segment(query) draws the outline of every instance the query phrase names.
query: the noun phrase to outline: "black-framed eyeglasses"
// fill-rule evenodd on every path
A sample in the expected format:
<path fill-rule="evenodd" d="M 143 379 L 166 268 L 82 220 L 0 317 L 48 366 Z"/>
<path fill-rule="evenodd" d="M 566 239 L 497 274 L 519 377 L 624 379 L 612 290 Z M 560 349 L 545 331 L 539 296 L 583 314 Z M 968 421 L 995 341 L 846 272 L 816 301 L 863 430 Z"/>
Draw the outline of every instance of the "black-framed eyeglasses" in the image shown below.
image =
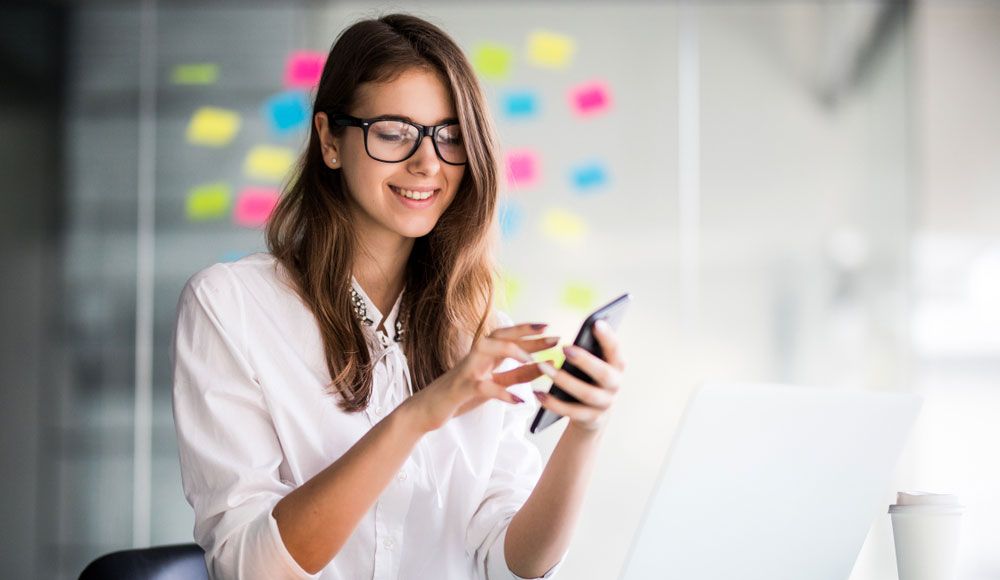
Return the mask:
<path fill-rule="evenodd" d="M 430 136 L 436 153 L 443 162 L 452 165 L 463 165 L 467 163 L 467 154 L 460 125 L 454 120 L 449 120 L 441 124 L 432 126 L 421 125 L 399 117 L 385 116 L 363 119 L 340 113 L 329 113 L 332 124 L 336 126 L 359 127 L 363 129 L 366 153 L 375 160 L 390 163 L 398 163 L 410 158 L 416 152 L 425 136 Z"/>

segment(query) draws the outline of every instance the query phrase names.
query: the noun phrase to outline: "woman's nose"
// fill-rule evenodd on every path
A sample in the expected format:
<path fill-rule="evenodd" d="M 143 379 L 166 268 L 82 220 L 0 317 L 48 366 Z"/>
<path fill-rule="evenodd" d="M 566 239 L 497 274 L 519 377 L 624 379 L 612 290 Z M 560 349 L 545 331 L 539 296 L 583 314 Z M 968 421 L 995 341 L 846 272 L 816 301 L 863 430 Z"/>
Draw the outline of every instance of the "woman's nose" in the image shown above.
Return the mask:
<path fill-rule="evenodd" d="M 409 160 L 410 170 L 413 172 L 428 175 L 433 175 L 440 171 L 440 160 L 437 155 L 432 138 L 428 135 L 421 140 L 417 150 Z"/>

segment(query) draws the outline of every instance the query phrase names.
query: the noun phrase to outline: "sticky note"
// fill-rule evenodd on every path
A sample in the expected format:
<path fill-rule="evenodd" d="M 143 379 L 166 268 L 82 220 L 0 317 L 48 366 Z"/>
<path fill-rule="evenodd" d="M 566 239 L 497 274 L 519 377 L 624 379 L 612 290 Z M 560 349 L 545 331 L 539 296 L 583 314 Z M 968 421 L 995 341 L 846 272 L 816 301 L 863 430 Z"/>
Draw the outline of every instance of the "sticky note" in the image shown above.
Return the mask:
<path fill-rule="evenodd" d="M 611 105 L 611 97 L 610 90 L 605 82 L 595 80 L 574 86 L 570 90 L 568 95 L 571 108 L 578 116 L 589 117 L 607 112 Z"/>
<path fill-rule="evenodd" d="M 575 189 L 580 193 L 591 193 L 600 189 L 607 184 L 608 178 L 607 170 L 602 162 L 598 161 L 593 161 L 580 164 L 571 169 L 571 181 Z"/>
<path fill-rule="evenodd" d="M 564 288 L 562 293 L 560 302 L 565 306 L 571 309 L 581 311 L 589 311 L 594 308 L 597 294 L 595 290 L 590 286 L 584 283 L 578 282 L 568 282 Z"/>
<path fill-rule="evenodd" d="M 200 185 L 190 189 L 186 201 L 186 214 L 189 220 L 196 221 L 201 221 L 221 218 L 227 214 L 231 201 L 231 188 L 227 182 L 215 182 Z"/>
<path fill-rule="evenodd" d="M 505 200 L 501 202 L 498 213 L 501 231 L 503 238 L 510 238 L 520 230 L 523 219 L 524 212 L 520 203 L 515 200 Z"/>
<path fill-rule="evenodd" d="M 565 243 L 575 243 L 580 241 L 586 235 L 587 227 L 583 219 L 576 215 L 565 210 L 559 209 L 548 210 L 543 217 L 542 224 L 542 230 L 545 235 L 557 241 Z"/>
<path fill-rule="evenodd" d="M 567 35 L 545 30 L 537 30 L 529 34 L 527 46 L 527 60 L 533 65 L 539 67 L 561 69 L 569 66 L 575 50 L 575 41 Z"/>
<path fill-rule="evenodd" d="M 195 111 L 188 125 L 186 132 L 186 137 L 189 143 L 213 147 L 221 147 L 229 144 L 241 127 L 241 117 L 236 111 L 212 107 L 202 107 Z"/>
<path fill-rule="evenodd" d="M 516 302 L 521 290 L 521 283 L 519 278 L 509 273 L 504 273 L 498 285 L 498 303 L 504 308 L 510 308 Z"/>
<path fill-rule="evenodd" d="M 274 132 L 279 135 L 284 135 L 307 126 L 308 124 L 310 106 L 305 92 L 300 90 L 291 90 L 274 95 L 266 101 L 263 107 L 263 114 Z"/>
<path fill-rule="evenodd" d="M 285 177 L 295 160 L 295 153 L 290 148 L 264 145 L 258 145 L 251 149 L 244 162 L 244 171 L 250 178 L 266 181 L 279 182 Z"/>
<path fill-rule="evenodd" d="M 216 83 L 218 76 L 218 65 L 211 63 L 191 63 L 189 64 L 182 64 L 174 66 L 171 73 L 171 83 L 179 85 L 210 85 Z"/>
<path fill-rule="evenodd" d="M 294 51 L 287 57 L 285 66 L 284 85 L 289 88 L 303 88 L 307 89 L 318 86 L 327 57 L 326 53 L 313 51 Z"/>
<path fill-rule="evenodd" d="M 507 182 L 509 186 L 513 188 L 526 187 L 533 185 L 539 178 L 539 165 L 537 155 L 534 151 L 525 149 L 510 150 L 506 156 Z"/>
<path fill-rule="evenodd" d="M 279 190 L 272 188 L 246 187 L 239 194 L 233 213 L 233 221 L 238 225 L 246 227 L 258 227 L 265 224 L 279 199 Z"/>
<path fill-rule="evenodd" d="M 560 345 L 541 351 L 535 352 L 533 355 L 534 360 L 539 361 L 552 361 L 552 365 L 557 368 L 559 368 L 565 360 L 565 355 Z"/>
<path fill-rule="evenodd" d="M 536 94 L 531 91 L 517 91 L 506 93 L 503 98 L 503 110 L 506 116 L 514 119 L 531 117 L 536 115 L 538 108 L 538 100 Z"/>
<path fill-rule="evenodd" d="M 472 52 L 472 62 L 476 71 L 485 78 L 493 80 L 504 80 L 509 75 L 513 59 L 513 51 L 507 46 L 502 44 L 489 42 L 483 42 L 476 45 Z"/>

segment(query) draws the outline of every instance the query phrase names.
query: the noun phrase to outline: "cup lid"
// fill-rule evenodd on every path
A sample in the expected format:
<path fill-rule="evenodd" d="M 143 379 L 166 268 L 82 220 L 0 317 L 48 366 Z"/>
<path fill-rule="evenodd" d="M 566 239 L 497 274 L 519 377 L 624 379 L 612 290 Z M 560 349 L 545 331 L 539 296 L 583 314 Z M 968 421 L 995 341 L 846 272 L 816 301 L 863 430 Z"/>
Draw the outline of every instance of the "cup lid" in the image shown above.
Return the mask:
<path fill-rule="evenodd" d="M 921 512 L 960 512 L 964 510 L 964 506 L 960 502 L 957 495 L 916 491 L 902 491 L 897 493 L 897 503 L 890 506 L 890 513 L 914 510 Z"/>
<path fill-rule="evenodd" d="M 902 491 L 897 493 L 897 500 L 896 505 L 912 505 L 961 506 L 957 495 L 952 494 L 934 493 L 918 491 Z"/>

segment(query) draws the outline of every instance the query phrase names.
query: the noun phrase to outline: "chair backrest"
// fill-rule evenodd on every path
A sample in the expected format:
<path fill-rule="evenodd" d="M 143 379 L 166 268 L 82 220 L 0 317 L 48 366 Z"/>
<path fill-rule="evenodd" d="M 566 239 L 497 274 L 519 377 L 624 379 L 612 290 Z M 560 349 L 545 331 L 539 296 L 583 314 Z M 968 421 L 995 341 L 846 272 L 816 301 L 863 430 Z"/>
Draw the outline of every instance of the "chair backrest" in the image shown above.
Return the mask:
<path fill-rule="evenodd" d="M 204 552 L 198 545 L 191 543 L 118 551 L 101 556 L 89 564 L 80 575 L 80 580 L 209 580 L 204 558 Z"/>

